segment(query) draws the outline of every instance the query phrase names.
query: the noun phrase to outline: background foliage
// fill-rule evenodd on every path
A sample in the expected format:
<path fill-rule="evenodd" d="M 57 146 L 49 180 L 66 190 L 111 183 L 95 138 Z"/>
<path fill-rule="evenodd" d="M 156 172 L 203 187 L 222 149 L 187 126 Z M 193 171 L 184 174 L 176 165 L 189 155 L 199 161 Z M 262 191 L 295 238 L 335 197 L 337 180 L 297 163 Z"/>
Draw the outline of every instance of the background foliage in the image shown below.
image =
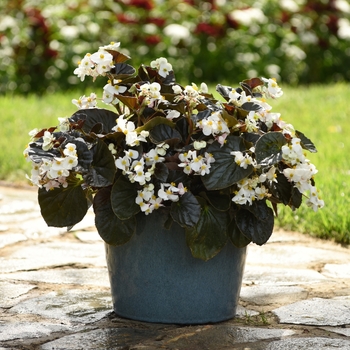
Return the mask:
<path fill-rule="evenodd" d="M 64 90 L 79 83 L 72 73 L 78 62 L 86 52 L 113 41 L 120 41 L 124 50 L 132 56 L 132 64 L 148 63 L 159 56 L 166 56 L 174 66 L 179 81 L 187 82 L 202 80 L 209 82 L 239 81 L 256 75 L 274 77 L 288 84 L 326 82 L 350 80 L 350 67 L 347 63 L 350 59 L 350 6 L 348 0 L 247 0 L 243 1 L 213 0 L 209 1 L 187 0 L 72 0 L 67 3 L 57 0 L 0 0 L 0 93 L 12 91 L 20 93 Z"/>

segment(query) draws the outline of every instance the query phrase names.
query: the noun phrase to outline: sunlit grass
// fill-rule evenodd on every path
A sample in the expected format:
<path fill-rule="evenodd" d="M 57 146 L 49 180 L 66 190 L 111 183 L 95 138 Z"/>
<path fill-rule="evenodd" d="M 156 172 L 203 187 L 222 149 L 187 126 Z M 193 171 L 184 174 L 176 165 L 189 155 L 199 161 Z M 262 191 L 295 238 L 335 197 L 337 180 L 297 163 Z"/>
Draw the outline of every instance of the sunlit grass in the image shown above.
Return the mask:
<path fill-rule="evenodd" d="M 77 110 L 70 100 L 77 97 L 73 92 L 69 93 L 62 93 L 43 97 L 39 97 L 34 95 L 26 97 L 20 96 L 0 96 L 1 121 L 0 156 L 0 179 L 10 181 L 21 181 L 25 180 L 25 175 L 31 168 L 22 155 L 24 149 L 29 141 L 29 137 L 28 132 L 35 128 L 41 128 L 58 125 L 58 117 L 69 116 Z"/>
<path fill-rule="evenodd" d="M 284 95 L 278 100 L 272 100 L 268 101 L 273 107 L 272 111 L 281 113 L 284 120 L 294 125 L 296 129 L 301 131 L 314 142 L 318 150 L 315 154 L 308 153 L 308 158 L 315 164 L 319 171 L 315 176 L 316 184 L 325 202 L 325 208 L 315 213 L 304 205 L 298 210 L 293 212 L 288 208 L 279 207 L 279 216 L 276 221 L 276 226 L 307 233 L 320 237 L 333 239 L 343 243 L 350 243 L 350 158 L 348 154 L 350 150 L 350 120 L 349 86 L 344 84 L 339 85 L 292 88 L 284 88 Z M 22 155 L 23 150 L 29 140 L 28 132 L 33 129 L 57 125 L 57 117 L 71 116 L 77 109 L 71 102 L 72 98 L 77 98 L 81 94 L 72 92 L 67 92 L 43 97 L 30 96 L 26 97 L 0 97 L 1 118 L 0 161 L 0 179 L 10 181 L 25 182 L 25 173 L 29 172 L 30 168 Z"/>
<path fill-rule="evenodd" d="M 300 130 L 314 142 L 318 150 L 316 154 L 308 154 L 309 159 L 315 164 L 319 172 L 315 177 L 316 184 L 325 202 L 325 208 L 315 213 L 304 205 L 297 212 L 291 212 L 288 207 L 281 210 L 276 224 L 282 227 L 309 233 L 318 237 L 331 238 L 344 243 L 350 243 L 350 159 L 348 153 L 350 149 L 350 126 L 349 119 L 350 115 L 349 92 L 349 85 L 340 84 L 327 86 L 313 86 L 309 88 L 285 89 L 285 94 L 281 99 L 273 103 L 273 109 L 282 113 L 283 118 L 294 125 L 296 129 Z"/>

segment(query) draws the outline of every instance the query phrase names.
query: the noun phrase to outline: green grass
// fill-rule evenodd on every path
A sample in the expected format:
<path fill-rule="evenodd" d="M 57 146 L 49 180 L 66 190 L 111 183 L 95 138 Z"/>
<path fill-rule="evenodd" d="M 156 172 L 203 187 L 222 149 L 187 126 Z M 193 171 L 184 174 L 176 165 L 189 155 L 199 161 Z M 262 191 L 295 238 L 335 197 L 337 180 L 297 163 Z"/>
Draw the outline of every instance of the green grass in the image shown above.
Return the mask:
<path fill-rule="evenodd" d="M 25 178 L 25 174 L 30 171 L 30 167 L 22 155 L 23 151 L 30 139 L 28 132 L 35 128 L 42 128 L 50 126 L 56 126 L 58 123 L 58 117 L 64 117 L 69 116 L 77 110 L 75 106 L 71 103 L 72 98 L 77 98 L 78 96 L 72 92 L 39 97 L 34 95 L 28 97 L 18 96 L 0 96 L 1 121 L 0 156 L 0 180 L 22 182 Z"/>
<path fill-rule="evenodd" d="M 272 111 L 281 113 L 284 120 L 294 125 L 296 129 L 301 131 L 315 143 L 319 153 L 309 154 L 309 159 L 315 164 L 319 171 L 315 178 L 317 186 L 325 203 L 325 207 L 316 213 L 304 205 L 294 213 L 288 208 L 279 207 L 279 216 L 276 221 L 276 226 L 311 234 L 323 238 L 333 239 L 342 243 L 350 244 L 350 158 L 348 154 L 350 150 L 350 124 L 348 120 L 350 119 L 349 86 L 344 84 L 337 85 L 304 87 L 296 88 L 284 88 L 284 96 L 277 100 L 268 101 L 273 107 Z M 29 139 L 28 133 L 31 129 L 57 125 L 57 118 L 69 116 L 76 111 L 76 107 L 71 103 L 71 99 L 79 97 L 81 93 L 67 92 L 43 97 L 30 96 L 26 98 L 18 96 L 12 97 L 0 97 L 2 137 L 0 139 L 0 180 L 25 182 L 25 173 L 29 172 L 29 166 L 21 155 Z"/>
<path fill-rule="evenodd" d="M 349 121 L 350 115 L 350 105 L 348 100 L 349 92 L 349 85 L 341 84 L 326 86 L 313 86 L 309 88 L 289 89 L 284 89 L 285 94 L 281 99 L 273 102 L 273 109 L 282 113 L 283 119 L 293 124 L 296 129 L 301 131 L 313 141 L 319 151 L 314 154 L 309 153 L 309 158 L 316 166 L 319 172 L 315 177 L 316 184 L 325 202 L 325 207 L 315 213 L 304 205 L 293 213 L 289 208 L 283 208 L 276 222 L 277 225 L 286 229 L 296 230 L 323 238 L 330 238 L 345 244 L 350 243 L 350 159 L 349 155 L 350 145 L 350 125 Z"/>

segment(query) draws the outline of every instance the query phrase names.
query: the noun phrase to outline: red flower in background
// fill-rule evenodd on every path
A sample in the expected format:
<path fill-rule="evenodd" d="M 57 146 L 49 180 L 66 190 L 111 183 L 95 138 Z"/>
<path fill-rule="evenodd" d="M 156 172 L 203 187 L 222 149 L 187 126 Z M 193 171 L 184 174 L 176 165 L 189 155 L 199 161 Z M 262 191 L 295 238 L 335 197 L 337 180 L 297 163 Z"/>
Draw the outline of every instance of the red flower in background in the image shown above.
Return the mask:
<path fill-rule="evenodd" d="M 331 15 L 328 17 L 327 26 L 330 31 L 331 32 L 336 35 L 338 31 L 338 16 L 336 15 Z"/>
<path fill-rule="evenodd" d="M 164 18 L 158 17 L 148 17 L 146 21 L 148 23 L 154 24 L 158 27 L 163 27 L 165 24 L 166 20 Z"/>
<path fill-rule="evenodd" d="M 128 5 L 134 6 L 140 8 L 142 8 L 146 10 L 150 10 L 154 8 L 154 5 L 152 0 L 130 0 L 128 3 Z"/>
<path fill-rule="evenodd" d="M 119 22 L 125 24 L 136 24 L 139 22 L 134 18 L 132 17 L 122 13 L 118 14 L 117 13 L 116 17 Z"/>
<path fill-rule="evenodd" d="M 195 34 L 205 34 L 209 36 L 218 37 L 222 35 L 223 31 L 223 30 L 222 26 L 219 26 L 206 23 L 203 22 L 198 24 L 195 30 Z"/>
<path fill-rule="evenodd" d="M 150 35 L 145 38 L 145 42 L 149 45 L 157 45 L 160 41 L 161 43 L 161 39 L 160 36 L 156 35 Z"/>
<path fill-rule="evenodd" d="M 29 22 L 32 27 L 36 29 L 40 29 L 42 33 L 43 34 L 47 34 L 49 31 L 48 27 L 44 18 L 39 10 L 35 8 L 29 8 L 25 10 L 25 15 L 26 13 Z"/>

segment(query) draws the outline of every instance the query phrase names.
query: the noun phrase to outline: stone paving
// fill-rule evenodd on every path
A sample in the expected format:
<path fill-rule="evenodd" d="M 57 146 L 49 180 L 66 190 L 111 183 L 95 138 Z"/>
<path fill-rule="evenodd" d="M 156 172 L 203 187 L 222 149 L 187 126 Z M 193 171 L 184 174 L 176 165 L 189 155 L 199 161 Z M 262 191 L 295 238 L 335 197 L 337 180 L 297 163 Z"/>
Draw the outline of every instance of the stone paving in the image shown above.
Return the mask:
<path fill-rule="evenodd" d="M 36 199 L 36 190 L 29 187 L 12 187 L 0 183 L 0 349 L 55 350 L 99 350 L 106 349 L 150 350 L 155 349 L 206 350 L 236 349 L 245 350 L 350 349 L 350 249 L 330 242 L 321 241 L 298 233 L 278 231 L 274 233 L 272 239 L 263 247 L 249 246 L 248 255 L 237 318 L 222 323 L 196 326 L 184 326 L 144 323 L 119 318 L 112 311 L 112 307 L 103 244 L 96 231 L 92 212 L 70 232 L 56 228 L 48 228 L 41 217 Z"/>

